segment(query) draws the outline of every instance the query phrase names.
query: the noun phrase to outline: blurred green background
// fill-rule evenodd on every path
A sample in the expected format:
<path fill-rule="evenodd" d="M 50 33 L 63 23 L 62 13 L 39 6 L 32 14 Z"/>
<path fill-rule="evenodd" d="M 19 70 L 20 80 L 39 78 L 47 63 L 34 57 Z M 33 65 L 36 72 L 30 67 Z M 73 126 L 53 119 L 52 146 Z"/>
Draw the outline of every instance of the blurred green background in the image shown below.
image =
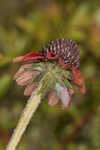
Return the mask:
<path fill-rule="evenodd" d="M 0 0 L 0 150 L 4 150 L 6 145 L 7 144 L 12 133 L 17 124 L 20 115 L 26 103 L 28 98 L 23 95 L 24 88 L 17 86 L 13 78 L 14 73 L 16 72 L 20 64 L 12 64 L 12 58 L 18 56 L 23 55 L 31 51 L 36 51 L 40 50 L 42 46 L 48 42 L 57 38 L 63 37 L 67 37 L 72 39 L 76 41 L 79 46 L 81 55 L 81 63 L 80 70 L 82 71 L 85 78 L 85 81 L 87 92 L 85 96 L 81 95 L 77 89 L 75 89 L 75 94 L 73 97 L 73 102 L 71 107 L 67 110 L 62 110 L 59 105 L 52 107 L 48 106 L 47 99 L 43 100 L 40 106 L 31 121 L 17 149 L 20 150 L 61 150 L 100 150 L 100 108 L 99 104 L 100 98 L 100 1 L 98 0 L 40 0 Z"/>

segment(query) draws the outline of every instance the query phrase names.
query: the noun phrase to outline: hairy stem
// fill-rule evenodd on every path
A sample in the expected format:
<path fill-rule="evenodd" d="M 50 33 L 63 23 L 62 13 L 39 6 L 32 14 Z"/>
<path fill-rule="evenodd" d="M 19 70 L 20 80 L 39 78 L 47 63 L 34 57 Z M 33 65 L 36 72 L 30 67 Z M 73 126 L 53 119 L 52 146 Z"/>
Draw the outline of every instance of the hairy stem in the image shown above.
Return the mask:
<path fill-rule="evenodd" d="M 17 145 L 18 145 L 19 142 L 28 124 L 33 114 L 36 110 L 40 103 L 41 98 L 41 94 L 37 95 L 37 91 L 33 94 L 32 95 L 28 101 L 28 102 L 23 112 L 16 128 L 14 131 L 13 135 L 12 136 L 6 149 L 7 150 L 15 150 Z"/>

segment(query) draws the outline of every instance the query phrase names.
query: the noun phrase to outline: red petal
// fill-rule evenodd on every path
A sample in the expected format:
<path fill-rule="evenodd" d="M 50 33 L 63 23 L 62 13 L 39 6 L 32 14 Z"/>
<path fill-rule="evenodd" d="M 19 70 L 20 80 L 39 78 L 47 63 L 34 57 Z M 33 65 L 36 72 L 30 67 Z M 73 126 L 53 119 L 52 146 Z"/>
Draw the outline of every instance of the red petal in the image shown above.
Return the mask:
<path fill-rule="evenodd" d="M 78 87 L 80 92 L 83 94 L 87 93 L 86 92 L 86 90 L 85 86 L 81 87 Z"/>
<path fill-rule="evenodd" d="M 76 76 L 78 78 L 79 78 L 83 75 L 82 74 L 78 69 L 73 69 L 72 67 L 72 71 L 75 77 Z"/>
<path fill-rule="evenodd" d="M 16 73 L 13 78 L 15 81 L 19 76 L 23 75 L 22 74 L 25 70 L 25 68 L 27 68 L 33 65 L 32 64 L 31 62 L 30 64 L 26 64 L 22 65 Z"/>
<path fill-rule="evenodd" d="M 23 61 L 34 60 L 39 59 L 43 59 L 45 57 L 41 55 L 43 54 L 36 52 L 31 52 L 27 54 L 26 54 L 23 59 Z"/>
<path fill-rule="evenodd" d="M 74 93 L 74 90 L 71 88 L 70 87 L 69 92 L 69 93 L 71 97 Z"/>
<path fill-rule="evenodd" d="M 73 75 L 72 80 L 78 87 L 78 88 L 82 94 L 85 94 L 86 92 L 84 81 L 84 78 L 82 74 L 79 70 L 74 70 L 73 68 L 72 72 L 73 70 Z"/>
<path fill-rule="evenodd" d="M 62 109 L 67 109 L 71 106 L 72 102 L 72 101 L 71 97 L 68 105 L 64 105 L 63 102 L 61 105 Z"/>
<path fill-rule="evenodd" d="M 28 85 L 27 86 L 24 91 L 24 95 L 26 96 L 30 96 L 35 89 L 37 85 L 37 83 L 33 82 L 35 83 L 32 83 Z"/>
<path fill-rule="evenodd" d="M 55 106 L 57 104 L 59 100 L 57 96 L 56 97 L 56 93 L 53 89 L 49 94 L 48 99 L 48 105 L 53 106 Z"/>
<path fill-rule="evenodd" d="M 27 85 L 28 83 L 32 78 L 32 77 L 35 73 L 35 71 L 27 71 L 23 73 L 21 73 L 23 74 L 16 79 L 17 84 L 21 86 Z"/>
<path fill-rule="evenodd" d="M 59 59 L 59 64 L 64 68 L 65 68 L 67 64 L 63 63 L 62 59 L 60 57 Z"/>
<path fill-rule="evenodd" d="M 12 60 L 14 63 L 17 62 L 21 62 L 23 60 L 24 56 L 19 56 L 17 57 Z"/>

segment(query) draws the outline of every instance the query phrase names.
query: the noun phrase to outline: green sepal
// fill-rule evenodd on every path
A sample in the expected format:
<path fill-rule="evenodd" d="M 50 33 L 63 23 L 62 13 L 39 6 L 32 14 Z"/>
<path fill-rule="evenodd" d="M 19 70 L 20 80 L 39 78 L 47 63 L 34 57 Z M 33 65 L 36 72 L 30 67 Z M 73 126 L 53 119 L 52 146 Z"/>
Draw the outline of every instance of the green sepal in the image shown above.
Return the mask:
<path fill-rule="evenodd" d="M 68 79 L 70 79 L 71 75 L 71 72 L 67 70 L 64 70 L 63 73 L 64 77 Z"/>
<path fill-rule="evenodd" d="M 37 71 L 38 72 L 35 72 L 32 76 L 31 82 L 33 82 L 35 79 L 35 83 L 37 81 L 38 83 L 39 78 L 38 78 L 41 73 Z"/>
<path fill-rule="evenodd" d="M 68 89 L 72 88 L 72 86 L 70 82 L 66 79 L 63 80 L 63 81 L 65 85 Z"/>
<path fill-rule="evenodd" d="M 45 76 L 47 77 L 43 80 L 42 81 L 42 86 L 40 90 L 39 89 L 39 93 L 42 93 L 42 97 L 44 97 L 50 90 L 51 89 L 54 87 L 56 81 L 49 77 L 49 76 Z M 41 82 L 41 81 L 40 80 L 40 82 Z"/>
<path fill-rule="evenodd" d="M 26 67 L 25 70 L 28 70 L 33 71 L 31 70 L 43 71 L 44 69 L 43 70 L 44 66 L 42 63 L 37 63 L 35 64 L 35 63 L 31 65 L 33 66 Z"/>

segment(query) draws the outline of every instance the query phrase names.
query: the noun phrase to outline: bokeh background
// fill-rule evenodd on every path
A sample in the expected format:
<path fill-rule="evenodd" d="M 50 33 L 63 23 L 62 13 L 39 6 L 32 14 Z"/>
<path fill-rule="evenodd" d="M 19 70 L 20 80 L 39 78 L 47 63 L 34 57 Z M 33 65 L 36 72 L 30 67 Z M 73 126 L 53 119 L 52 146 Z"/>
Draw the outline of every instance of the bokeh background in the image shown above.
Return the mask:
<path fill-rule="evenodd" d="M 80 70 L 82 71 L 85 78 L 85 82 L 87 91 L 86 95 L 82 96 L 76 88 L 75 90 L 75 94 L 73 97 L 73 102 L 71 107 L 67 110 L 62 110 L 59 105 L 52 107 L 48 106 L 46 97 L 42 102 L 34 116 L 31 121 L 17 149 L 20 150 L 52 150 L 100 150 L 100 1 L 98 0 L 40 0 L 0 0 L 0 150 L 4 150 L 6 145 L 8 142 L 13 130 L 16 126 L 21 113 L 26 103 L 28 98 L 23 95 L 24 88 L 16 85 L 15 81 L 13 81 L 13 75 L 17 70 L 20 64 L 12 64 L 12 58 L 22 55 L 26 54 L 27 52 L 40 50 L 42 46 L 48 42 L 57 38 L 64 37 L 68 37 L 76 41 L 79 46 L 80 50 L 81 58 L 81 63 Z"/>

